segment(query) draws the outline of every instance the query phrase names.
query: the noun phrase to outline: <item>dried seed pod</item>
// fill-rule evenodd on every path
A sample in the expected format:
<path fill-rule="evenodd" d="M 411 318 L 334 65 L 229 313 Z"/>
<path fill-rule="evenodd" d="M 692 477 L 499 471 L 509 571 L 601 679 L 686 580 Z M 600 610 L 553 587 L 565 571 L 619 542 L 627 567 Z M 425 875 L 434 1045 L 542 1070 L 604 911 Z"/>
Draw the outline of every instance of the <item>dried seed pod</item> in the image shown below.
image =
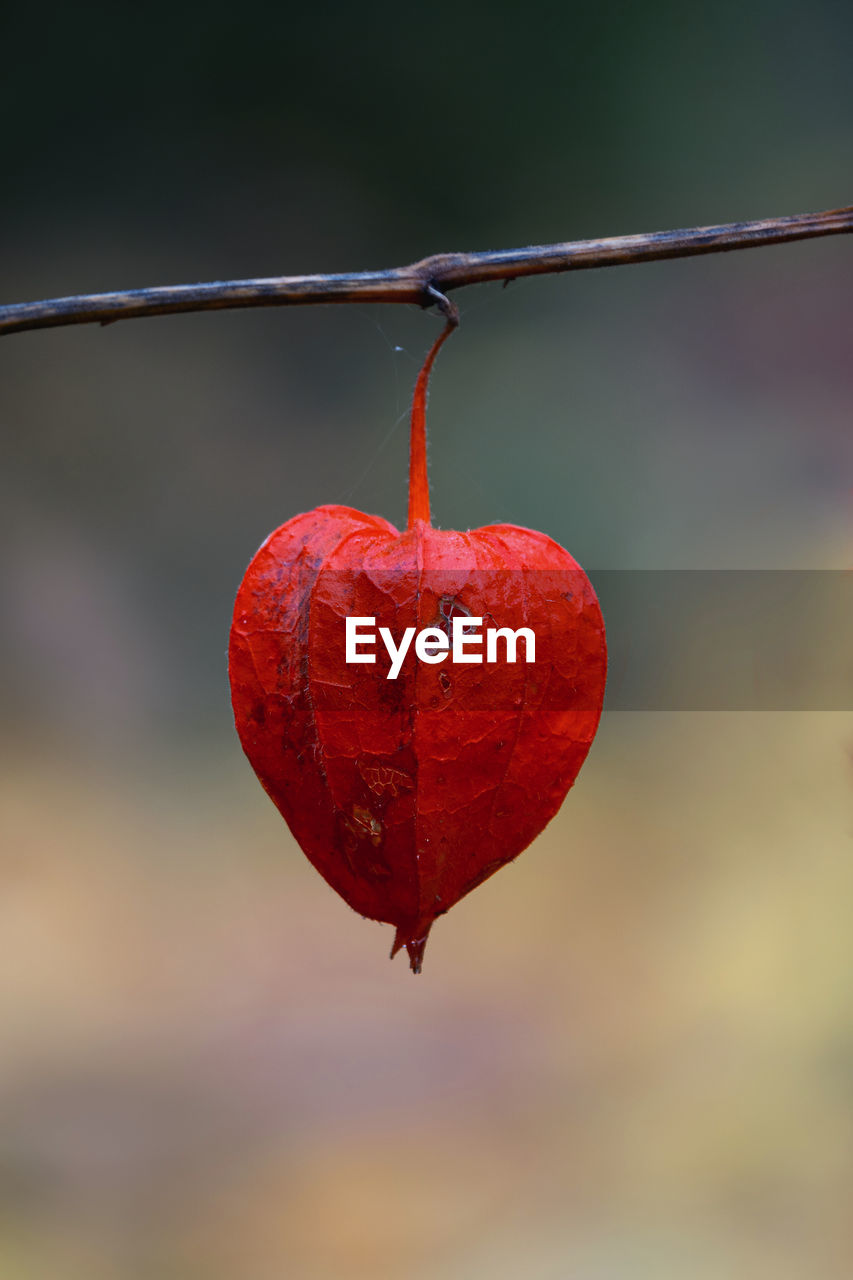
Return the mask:
<path fill-rule="evenodd" d="M 556 813 L 582 765 L 599 723 L 606 676 L 605 633 L 599 606 L 587 577 L 568 552 L 544 534 L 510 525 L 495 525 L 464 533 L 438 530 L 430 526 L 423 410 L 429 370 L 450 325 L 429 354 L 416 386 L 412 414 L 409 527 L 401 533 L 385 520 L 341 506 L 324 506 L 288 521 L 269 536 L 251 562 L 238 592 L 231 631 L 229 666 L 235 720 L 244 752 L 305 853 L 331 886 L 360 914 L 396 926 L 392 956 L 404 945 L 417 973 L 434 919 L 524 849 Z M 346 662 L 347 619 L 371 619 L 361 634 L 376 636 L 356 651 L 367 660 Z"/>

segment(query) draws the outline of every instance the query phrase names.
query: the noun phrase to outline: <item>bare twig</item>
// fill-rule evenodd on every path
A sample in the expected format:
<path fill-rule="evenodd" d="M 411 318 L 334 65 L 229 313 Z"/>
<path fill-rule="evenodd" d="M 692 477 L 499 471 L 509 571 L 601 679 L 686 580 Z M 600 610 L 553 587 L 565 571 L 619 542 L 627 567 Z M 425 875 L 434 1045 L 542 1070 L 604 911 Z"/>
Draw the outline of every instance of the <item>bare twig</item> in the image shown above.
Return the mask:
<path fill-rule="evenodd" d="M 94 322 L 108 324 L 121 319 L 192 311 L 322 303 L 403 303 L 431 306 L 435 300 L 433 290 L 445 292 L 467 285 L 529 276 L 734 250 L 853 231 L 853 206 L 825 212 L 713 226 L 489 252 L 438 254 L 402 268 L 345 274 L 278 277 L 160 287 L 0 306 L 0 334 L 33 329 Z"/>

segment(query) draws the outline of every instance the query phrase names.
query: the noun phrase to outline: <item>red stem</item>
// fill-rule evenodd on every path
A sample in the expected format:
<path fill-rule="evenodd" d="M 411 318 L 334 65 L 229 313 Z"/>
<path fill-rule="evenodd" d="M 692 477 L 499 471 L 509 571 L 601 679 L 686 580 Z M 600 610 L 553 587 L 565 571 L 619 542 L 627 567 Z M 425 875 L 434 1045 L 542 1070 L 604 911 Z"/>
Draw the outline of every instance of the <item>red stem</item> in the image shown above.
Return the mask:
<path fill-rule="evenodd" d="M 430 524 L 430 507 L 427 462 L 425 417 L 427 392 L 430 373 L 438 351 L 458 323 L 458 318 L 451 314 L 444 329 L 432 345 L 418 376 L 413 395 L 411 415 L 409 478 L 408 528 L 412 529 L 418 520 Z"/>

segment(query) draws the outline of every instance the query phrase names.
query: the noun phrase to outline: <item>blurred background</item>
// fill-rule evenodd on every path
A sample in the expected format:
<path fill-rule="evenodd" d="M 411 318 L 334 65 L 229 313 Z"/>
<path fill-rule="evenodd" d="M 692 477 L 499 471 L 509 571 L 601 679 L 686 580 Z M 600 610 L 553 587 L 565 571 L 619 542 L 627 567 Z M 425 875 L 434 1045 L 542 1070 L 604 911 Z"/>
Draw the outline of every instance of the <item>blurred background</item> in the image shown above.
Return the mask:
<path fill-rule="evenodd" d="M 247 562 L 268 531 L 302 509 L 333 501 L 404 520 L 407 398 L 437 321 L 416 308 L 349 306 L 175 317 L 10 336 L 0 342 L 0 477 L 3 687 L 0 882 L 0 1272 L 4 1280 L 231 1280 L 404 1280 L 849 1277 L 853 1263 L 853 816 L 850 712 L 607 712 L 574 792 L 540 840 L 435 926 L 420 979 L 387 958 L 392 931 L 354 915 L 309 867 L 243 759 L 230 717 L 225 654 L 233 596 Z M 103 4 L 8 6 L 1 20 L 4 58 L 0 296 L 5 301 L 196 280 L 396 266 L 436 251 L 502 247 L 800 212 L 851 203 L 853 13 L 827 0 L 629 4 L 191 5 L 175 0 L 133 8 Z M 848 569 L 853 553 L 852 241 L 848 238 L 464 290 L 462 329 L 441 355 L 429 406 L 434 519 L 448 529 L 504 520 L 546 530 L 589 569 Z"/>

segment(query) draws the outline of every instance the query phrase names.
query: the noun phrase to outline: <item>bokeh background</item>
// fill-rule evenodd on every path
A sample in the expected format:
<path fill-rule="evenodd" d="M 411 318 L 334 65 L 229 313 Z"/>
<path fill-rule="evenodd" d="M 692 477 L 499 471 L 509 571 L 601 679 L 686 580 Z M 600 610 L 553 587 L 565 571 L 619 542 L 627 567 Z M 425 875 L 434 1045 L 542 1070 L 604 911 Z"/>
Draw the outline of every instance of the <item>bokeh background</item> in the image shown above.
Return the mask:
<path fill-rule="evenodd" d="M 312 505 L 340 500 L 401 522 L 405 513 L 406 402 L 437 321 L 416 308 L 342 307 L 176 317 L 6 337 L 0 344 L 2 563 L 2 846 L 0 860 L 0 1272 L 4 1280 L 218 1280 L 645 1279 L 849 1277 L 853 1268 L 853 833 L 850 712 L 607 713 L 577 786 L 542 838 L 435 926 L 421 978 L 387 959 L 391 930 L 357 918 L 311 870 L 244 762 L 231 722 L 224 660 L 233 594 L 250 555 L 271 528 Z M 280 5 L 8 5 L 4 9 L 0 296 L 6 301 L 181 281 L 392 266 L 441 250 L 502 247 L 830 208 L 851 202 L 853 14 L 828 0 L 714 4 L 457 3 Z M 461 331 L 442 353 L 429 407 L 434 515 L 445 528 L 506 520 L 547 530 L 589 568 L 848 568 L 852 555 L 853 241 L 839 238 L 744 253 L 466 290 Z"/>

